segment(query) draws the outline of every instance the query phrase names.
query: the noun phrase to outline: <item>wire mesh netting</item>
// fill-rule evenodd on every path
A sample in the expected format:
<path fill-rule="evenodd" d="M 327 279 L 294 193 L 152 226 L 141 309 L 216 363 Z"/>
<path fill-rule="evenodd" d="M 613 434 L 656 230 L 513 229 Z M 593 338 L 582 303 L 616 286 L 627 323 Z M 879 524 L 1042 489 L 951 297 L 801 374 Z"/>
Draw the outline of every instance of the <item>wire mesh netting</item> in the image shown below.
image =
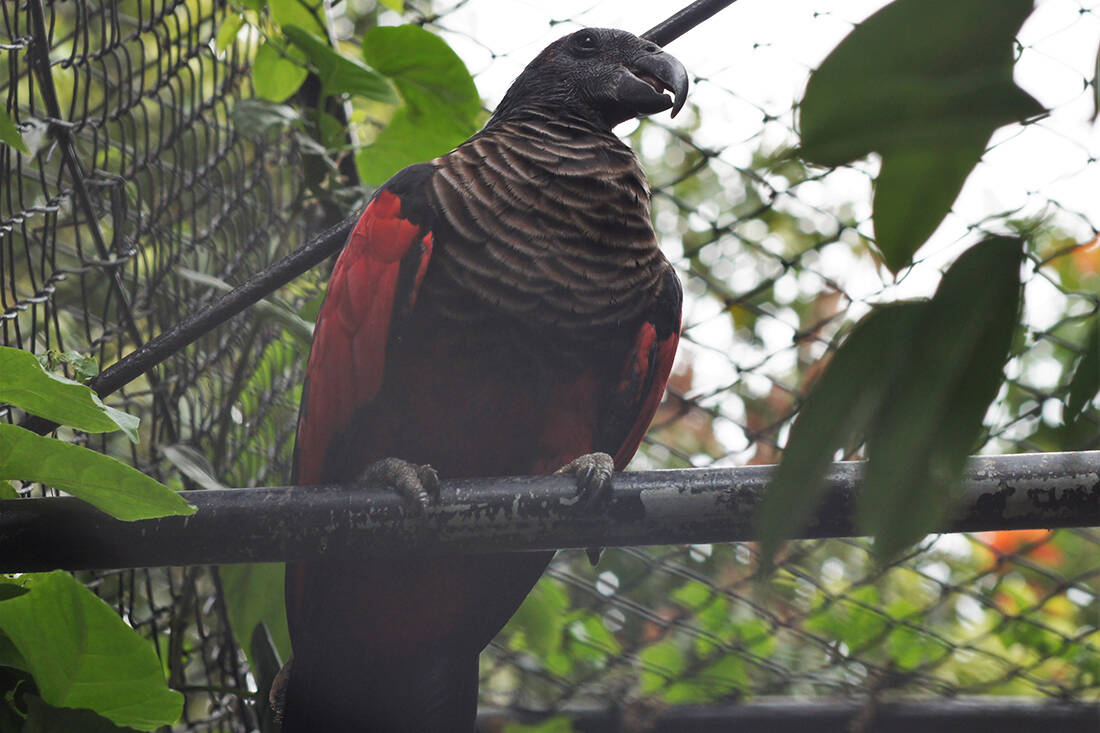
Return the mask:
<path fill-rule="evenodd" d="M 1052 112 L 1037 122 L 1000 129 L 946 222 L 897 281 L 871 251 L 870 191 L 877 160 L 825 171 L 794 158 L 796 103 L 810 71 L 853 25 L 884 3 L 788 2 L 769 9 L 745 0 L 671 48 L 695 77 L 684 117 L 631 123 L 620 130 L 637 150 L 653 186 L 655 226 L 686 287 L 683 346 L 665 399 L 634 468 L 775 463 L 804 396 L 842 333 L 877 302 L 930 294 L 947 264 L 984 233 L 1019 232 L 1028 236 L 1025 324 L 1007 368 L 1008 380 L 987 416 L 983 453 L 1097 449 L 1100 420 L 1094 404 L 1070 427 L 1061 420 L 1068 384 L 1100 307 L 1100 174 L 1089 87 L 1100 30 L 1100 4 L 1070 0 L 1043 1 L 1017 38 L 1017 79 Z M 106 366 L 286 253 L 364 200 L 339 155 L 321 156 L 306 133 L 263 121 L 294 109 L 254 106 L 250 67 L 263 27 L 238 21 L 242 7 L 212 0 L 124 0 L 117 2 L 0 3 L 0 91 L 32 154 L 0 144 L 0 329 L 4 344 L 26 349 L 73 374 L 79 352 Z M 1100 697 L 1100 532 L 1082 529 L 931 536 L 894 564 L 877 566 L 864 539 L 790 542 L 773 577 L 760 577 L 754 544 L 610 549 L 594 570 L 581 553 L 562 553 L 523 609 L 482 657 L 482 696 L 487 703 L 520 710 L 555 711 L 576 703 L 712 703 L 774 695 L 860 699 L 1001 694 L 1086 701 Z M 308 331 L 301 320 L 315 314 L 326 273 L 315 271 L 203 338 L 109 400 L 144 417 L 140 443 L 62 431 L 61 436 L 128 459 L 179 488 L 274 485 L 286 481 Z M 217 574 L 208 568 L 164 568 L 88 575 L 85 581 L 155 643 L 174 687 L 188 693 L 181 730 L 252 730 L 257 683 L 232 633 Z M 471 0 L 405 14 L 442 35 L 465 59 L 489 104 L 544 43 L 577 26 L 606 25 L 642 30 L 672 11 L 667 7 L 624 8 L 612 0 L 542 9 Z M 351 0 L 326 9 L 334 38 L 353 38 L 374 23 L 402 22 L 396 13 Z M 370 139 L 370 118 L 349 107 L 355 135 Z M 294 103 L 317 104 L 307 86 Z"/>

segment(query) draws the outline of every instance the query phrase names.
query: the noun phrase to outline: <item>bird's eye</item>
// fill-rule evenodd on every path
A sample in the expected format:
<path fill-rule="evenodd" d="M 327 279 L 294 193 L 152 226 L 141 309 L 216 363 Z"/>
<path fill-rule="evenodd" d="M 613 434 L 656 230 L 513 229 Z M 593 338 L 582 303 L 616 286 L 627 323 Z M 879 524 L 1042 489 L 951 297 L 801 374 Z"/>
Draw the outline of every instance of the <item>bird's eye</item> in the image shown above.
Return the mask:
<path fill-rule="evenodd" d="M 598 46 L 597 39 L 593 33 L 586 31 L 578 34 L 575 38 L 575 46 L 580 50 L 584 52 L 592 52 L 596 50 Z"/>

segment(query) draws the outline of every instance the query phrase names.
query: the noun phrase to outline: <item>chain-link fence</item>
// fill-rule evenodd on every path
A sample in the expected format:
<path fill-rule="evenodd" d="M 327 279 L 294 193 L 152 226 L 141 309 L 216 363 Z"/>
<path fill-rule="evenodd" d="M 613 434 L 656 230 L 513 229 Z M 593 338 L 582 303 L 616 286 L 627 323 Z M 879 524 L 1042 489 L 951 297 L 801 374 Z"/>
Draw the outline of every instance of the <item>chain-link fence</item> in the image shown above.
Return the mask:
<path fill-rule="evenodd" d="M 838 336 L 876 302 L 931 293 L 945 264 L 983 232 L 1015 229 L 1029 236 L 1024 333 L 1018 337 L 1005 386 L 987 417 L 986 453 L 1100 448 L 1100 418 L 1093 407 L 1068 428 L 1060 416 L 1071 376 L 1100 307 L 1100 172 L 1089 77 L 1100 35 L 1100 4 L 1070 0 L 1043 1 L 1017 40 L 1017 77 L 1052 113 L 1044 120 L 999 131 L 947 220 L 905 276 L 895 281 L 872 255 L 869 197 L 875 161 L 830 171 L 808 168 L 794 157 L 796 102 L 809 71 L 855 22 L 883 3 L 778 2 L 768 9 L 744 0 L 671 48 L 696 78 L 690 106 L 674 125 L 659 119 L 626 131 L 653 183 L 655 226 L 686 287 L 683 346 L 664 402 L 635 468 L 776 463 L 793 417 Z M 4 343 L 40 354 L 78 351 L 108 365 L 298 245 L 363 199 L 346 177 L 345 158 L 319 156 L 308 134 L 259 120 L 273 111 L 253 105 L 250 65 L 259 37 L 249 23 L 220 33 L 243 8 L 213 0 L 30 1 L 0 4 L 0 92 L 32 153 L 0 145 L 0 327 Z M 753 544 L 611 549 L 596 570 L 578 553 L 564 553 L 482 660 L 482 701 L 512 710 L 553 711 L 600 702 L 648 712 L 665 705 L 721 703 L 768 696 L 878 700 L 985 695 L 1088 701 L 1100 695 L 1100 533 L 1081 529 L 932 536 L 890 566 L 876 565 L 864 540 L 803 541 L 788 545 L 773 576 L 761 577 Z M 137 448 L 120 439 L 67 434 L 187 489 L 211 477 L 231 487 L 285 483 L 307 339 L 292 314 L 313 315 L 326 274 L 316 271 L 201 339 L 110 399 L 145 418 Z M 86 582 L 155 643 L 174 687 L 188 694 L 181 730 L 251 730 L 257 683 L 231 633 L 217 573 L 196 567 L 97 573 Z M 470 0 L 404 15 L 445 37 L 467 62 L 488 102 L 499 99 L 508 80 L 549 40 L 578 25 L 646 28 L 675 8 L 623 8 L 612 2 L 547 10 Z M 327 9 L 334 38 L 352 37 L 371 24 L 400 22 L 396 13 L 351 0 Z M 304 109 L 317 100 L 308 83 L 296 100 Z"/>

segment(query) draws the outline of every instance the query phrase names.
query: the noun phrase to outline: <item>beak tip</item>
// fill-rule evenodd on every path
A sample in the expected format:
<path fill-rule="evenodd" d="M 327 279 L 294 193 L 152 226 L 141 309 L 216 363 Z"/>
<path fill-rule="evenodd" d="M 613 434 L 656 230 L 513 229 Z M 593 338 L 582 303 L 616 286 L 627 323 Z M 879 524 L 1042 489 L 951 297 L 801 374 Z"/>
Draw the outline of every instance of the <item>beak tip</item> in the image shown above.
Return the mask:
<path fill-rule="evenodd" d="M 684 106 L 686 99 L 686 94 L 681 94 L 677 93 L 675 97 L 673 105 L 671 109 L 671 117 L 675 118 Z"/>

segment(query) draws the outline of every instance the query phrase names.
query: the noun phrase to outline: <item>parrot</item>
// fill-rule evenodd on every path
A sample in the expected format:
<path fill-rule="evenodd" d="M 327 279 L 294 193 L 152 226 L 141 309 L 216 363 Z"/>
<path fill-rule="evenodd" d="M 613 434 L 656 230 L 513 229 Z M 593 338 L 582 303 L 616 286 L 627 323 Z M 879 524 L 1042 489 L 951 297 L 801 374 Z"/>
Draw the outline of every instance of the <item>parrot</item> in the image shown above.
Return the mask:
<path fill-rule="evenodd" d="M 298 485 L 368 482 L 398 491 L 412 508 L 438 501 L 439 479 L 564 473 L 575 477 L 578 498 L 607 497 L 613 470 L 623 470 L 635 454 L 664 393 L 681 331 L 682 289 L 674 269 L 659 248 L 650 217 L 650 188 L 636 156 L 611 129 L 630 119 L 683 108 L 689 84 L 684 65 L 653 42 L 617 29 L 583 28 L 552 42 L 521 72 L 483 128 L 448 154 L 403 169 L 376 189 L 356 223 L 333 267 L 306 367 L 294 455 L 293 481 Z M 553 552 L 365 557 L 331 548 L 318 558 L 287 564 L 286 601 L 293 653 L 280 690 L 284 733 L 475 731 L 481 652 L 511 617 L 545 570 Z"/>

